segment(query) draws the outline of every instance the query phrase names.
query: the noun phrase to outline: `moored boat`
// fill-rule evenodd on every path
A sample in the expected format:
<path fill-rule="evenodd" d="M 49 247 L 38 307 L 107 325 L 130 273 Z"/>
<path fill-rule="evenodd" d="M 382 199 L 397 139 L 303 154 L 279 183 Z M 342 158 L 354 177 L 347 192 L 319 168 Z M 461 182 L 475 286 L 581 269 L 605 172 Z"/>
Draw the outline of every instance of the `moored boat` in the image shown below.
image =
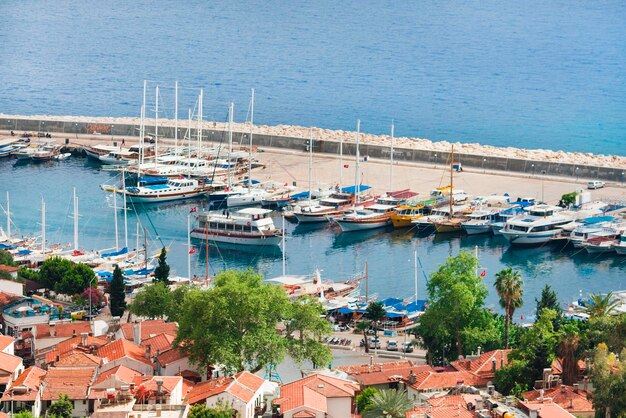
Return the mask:
<path fill-rule="evenodd" d="M 561 233 L 563 226 L 573 221 L 572 218 L 558 214 L 562 209 L 561 207 L 542 204 L 526 208 L 526 214 L 511 219 L 506 222 L 504 227 L 500 232 L 511 244 L 520 245 L 537 245 L 549 242 L 551 238 Z"/>
<path fill-rule="evenodd" d="M 240 245 L 269 246 L 279 245 L 282 239 L 283 231 L 275 226 L 270 216 L 271 210 L 256 208 L 247 208 L 232 212 L 227 210 L 198 213 L 198 226 L 192 230 L 190 234 L 191 238 L 217 243 L 224 243 Z"/>
<path fill-rule="evenodd" d="M 182 177 L 180 178 L 169 178 L 165 184 L 155 184 L 136 187 L 127 187 L 125 191 L 117 189 L 115 191 L 126 196 L 127 201 L 135 203 L 156 203 L 195 198 L 205 195 L 215 189 L 211 183 Z"/>

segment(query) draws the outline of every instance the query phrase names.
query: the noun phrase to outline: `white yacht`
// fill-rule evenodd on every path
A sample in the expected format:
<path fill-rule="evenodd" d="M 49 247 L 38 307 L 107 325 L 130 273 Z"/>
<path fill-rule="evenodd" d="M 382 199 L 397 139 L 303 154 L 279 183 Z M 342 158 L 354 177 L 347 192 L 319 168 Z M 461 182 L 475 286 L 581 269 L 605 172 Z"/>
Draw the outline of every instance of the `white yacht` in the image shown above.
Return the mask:
<path fill-rule="evenodd" d="M 116 190 L 116 193 L 125 194 L 127 201 L 135 203 L 154 203 L 195 198 L 206 194 L 213 190 L 212 184 L 182 177 L 180 178 L 169 178 L 165 184 L 156 184 L 137 187 L 127 187 L 126 191 L 122 190 Z"/>
<path fill-rule="evenodd" d="M 486 209 L 478 209 L 468 215 L 468 220 L 461 223 L 461 227 L 466 234 L 470 235 L 487 233 L 491 232 L 491 225 L 495 222 L 497 222 L 501 219 L 500 214 L 503 209 L 490 208 Z"/>
<path fill-rule="evenodd" d="M 211 242 L 241 245 L 270 246 L 279 245 L 282 239 L 283 231 L 275 226 L 270 216 L 271 210 L 256 208 L 247 208 L 234 212 L 229 212 L 228 210 L 198 213 L 198 226 L 192 230 L 190 234 L 192 238 Z"/>
<path fill-rule="evenodd" d="M 554 237 L 561 233 L 563 226 L 572 222 L 572 218 L 558 213 L 563 209 L 560 207 L 543 204 L 528 207 L 525 210 L 526 214 L 508 220 L 500 232 L 511 244 L 522 245 L 532 245 L 543 244 L 550 241 Z"/>

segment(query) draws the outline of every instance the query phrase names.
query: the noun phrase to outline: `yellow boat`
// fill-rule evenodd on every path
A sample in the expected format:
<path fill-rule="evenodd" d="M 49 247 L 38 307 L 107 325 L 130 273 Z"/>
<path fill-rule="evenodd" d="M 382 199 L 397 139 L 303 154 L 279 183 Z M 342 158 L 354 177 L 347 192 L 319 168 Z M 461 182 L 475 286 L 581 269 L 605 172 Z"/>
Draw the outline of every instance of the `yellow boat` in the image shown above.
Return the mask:
<path fill-rule="evenodd" d="M 394 227 L 396 228 L 400 228 L 413 226 L 412 221 L 420 218 L 427 215 L 423 205 L 418 205 L 414 206 L 410 205 L 402 205 L 397 208 L 395 212 L 391 214 L 390 218 Z"/>

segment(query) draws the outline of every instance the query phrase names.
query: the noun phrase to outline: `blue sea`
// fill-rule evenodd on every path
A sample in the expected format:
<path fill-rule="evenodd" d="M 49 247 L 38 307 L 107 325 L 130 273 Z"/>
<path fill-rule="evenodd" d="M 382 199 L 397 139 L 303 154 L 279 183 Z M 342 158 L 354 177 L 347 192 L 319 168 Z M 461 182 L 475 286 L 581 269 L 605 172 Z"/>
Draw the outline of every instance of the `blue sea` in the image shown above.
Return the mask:
<path fill-rule="evenodd" d="M 316 269 L 321 270 L 322 277 L 335 280 L 346 280 L 363 271 L 368 263 L 370 296 L 408 298 L 415 294 L 414 267 L 414 251 L 418 252 L 418 297 L 426 299 L 426 285 L 428 278 L 447 257 L 456 255 L 461 250 L 478 251 L 481 266 L 486 270 L 484 281 L 490 292 L 487 304 L 499 310 L 498 299 L 493 287 L 496 273 L 507 266 L 519 270 L 524 282 L 524 306 L 517 311 L 516 319 L 531 319 L 535 308 L 534 298 L 538 298 L 544 285 L 549 284 L 558 292 L 560 301 L 565 305 L 582 294 L 626 290 L 626 257 L 614 255 L 590 255 L 583 251 L 564 248 L 560 245 L 548 245 L 538 248 L 512 248 L 503 237 L 483 236 L 457 237 L 446 235 L 417 236 L 412 229 L 383 229 L 343 234 L 326 224 L 314 226 L 288 224 L 285 257 L 287 274 L 312 276 Z M 67 244 L 73 242 L 72 188 L 76 187 L 79 204 L 79 247 L 85 250 L 111 248 L 115 245 L 114 213 L 112 197 L 97 186 L 101 184 L 113 184 L 120 177 L 85 158 L 73 157 L 62 161 L 37 164 L 16 162 L 10 159 L 0 159 L 0 206 L 5 207 L 5 193 L 10 191 L 13 232 L 28 236 L 39 235 L 41 230 L 41 198 L 46 202 L 46 235 L 49 245 L 56 243 Z M 150 250 L 154 254 L 163 246 L 170 248 L 168 259 L 174 275 L 187 276 L 187 217 L 193 207 L 200 211 L 207 208 L 207 201 L 201 200 L 138 206 L 128 214 L 128 246 L 137 249 L 136 225 L 140 222 L 139 247 L 143 246 L 145 228 Z M 253 268 L 269 279 L 281 275 L 283 254 L 281 249 L 210 247 L 207 255 L 205 242 L 194 242 L 195 252 L 191 257 L 191 273 L 204 278 L 207 267 L 211 276 L 229 268 Z M 118 209 L 118 235 L 120 245 L 124 245 L 123 212 Z M 5 226 L 4 210 L 0 209 L 0 225 Z M 282 220 L 277 216 L 275 223 L 280 226 Z M 122 208 L 119 199 L 116 207 Z M 192 212 L 191 221 L 196 222 Z"/>
<path fill-rule="evenodd" d="M 259 124 L 287 124 L 353 130 L 358 117 L 365 132 L 386 133 L 394 119 L 397 135 L 496 145 L 626 155 L 626 2 L 620 0 L 576 1 L 425 1 L 421 2 L 363 1 L 251 1 L 81 0 L 2 0 L 0 10 L 0 112 L 11 114 L 37 114 L 114 116 L 138 116 L 144 79 L 149 80 L 149 114 L 154 106 L 153 90 L 158 83 L 161 90 L 161 116 L 174 116 L 173 81 L 180 81 L 181 117 L 185 117 L 201 87 L 205 89 L 204 115 L 210 120 L 224 120 L 228 101 L 235 101 L 237 120 L 245 120 L 250 89 L 256 89 L 255 121 Z"/>

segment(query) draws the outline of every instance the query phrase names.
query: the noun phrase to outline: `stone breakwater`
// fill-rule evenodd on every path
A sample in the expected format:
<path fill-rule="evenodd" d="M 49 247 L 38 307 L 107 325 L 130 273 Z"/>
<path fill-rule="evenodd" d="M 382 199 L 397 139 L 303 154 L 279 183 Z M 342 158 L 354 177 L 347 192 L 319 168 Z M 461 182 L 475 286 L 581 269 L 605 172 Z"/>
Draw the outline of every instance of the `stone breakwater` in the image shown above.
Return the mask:
<path fill-rule="evenodd" d="M 497 147 L 472 143 L 458 143 L 454 143 L 455 159 L 467 167 L 559 176 L 597 178 L 613 181 L 624 182 L 626 167 L 626 157 L 539 149 L 530 150 L 512 147 Z M 29 116 L 6 115 L 0 114 L 0 130 L 26 131 L 61 132 L 69 137 L 73 134 L 97 134 L 121 136 L 138 136 L 139 118 L 123 118 L 37 115 Z M 309 137 L 313 136 L 315 152 L 339 153 L 339 143 L 343 138 L 345 155 L 355 155 L 356 132 L 281 125 L 272 126 L 254 125 L 253 130 L 255 145 L 299 149 L 306 148 Z M 394 143 L 394 157 L 400 161 L 427 162 L 442 164 L 449 160 L 452 142 L 443 141 L 435 142 L 422 138 L 396 137 Z M 360 137 L 361 146 L 360 153 L 376 158 L 389 158 L 391 139 L 389 135 L 377 135 L 362 133 Z M 203 122 L 203 139 L 218 142 L 227 130 L 227 124 L 223 122 Z M 158 120 L 159 136 L 174 138 L 175 120 Z M 242 137 L 250 131 L 249 123 L 234 123 L 233 128 L 235 142 L 248 141 Z M 183 138 L 187 130 L 187 120 L 179 120 L 178 138 Z M 154 119 L 146 119 L 146 133 L 154 133 Z M 191 136 L 196 137 L 197 122 L 193 120 Z"/>

